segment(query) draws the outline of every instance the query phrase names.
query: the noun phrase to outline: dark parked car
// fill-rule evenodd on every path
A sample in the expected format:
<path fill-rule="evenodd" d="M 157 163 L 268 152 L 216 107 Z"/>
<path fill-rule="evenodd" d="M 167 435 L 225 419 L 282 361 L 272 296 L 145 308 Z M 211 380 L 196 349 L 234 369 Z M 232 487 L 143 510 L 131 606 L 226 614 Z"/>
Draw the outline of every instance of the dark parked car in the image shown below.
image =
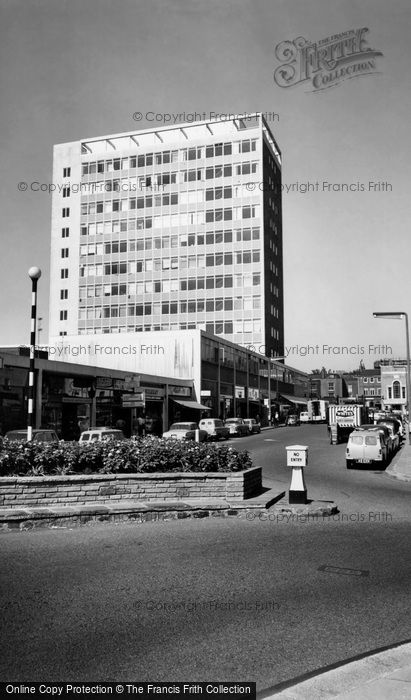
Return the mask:
<path fill-rule="evenodd" d="M 261 427 L 259 423 L 254 419 L 252 418 L 247 418 L 249 419 L 244 419 L 244 423 L 248 426 L 250 434 L 251 433 L 261 433 Z"/>
<path fill-rule="evenodd" d="M 247 426 L 242 418 L 230 418 L 225 420 L 225 426 L 229 428 L 230 435 L 242 436 L 249 435 L 250 431 L 248 426 Z"/>
<path fill-rule="evenodd" d="M 392 424 L 394 433 L 399 435 L 400 442 L 405 436 L 405 432 L 403 424 L 401 420 L 394 416 L 388 415 L 383 418 L 378 420 L 377 419 L 377 424 L 388 425 Z"/>
<path fill-rule="evenodd" d="M 60 442 L 56 432 L 54 430 L 44 429 L 33 429 L 32 434 L 32 441 L 37 442 Z M 20 430 L 12 430 L 7 432 L 4 438 L 10 441 L 20 441 L 22 442 L 27 441 L 27 429 L 22 429 Z"/>

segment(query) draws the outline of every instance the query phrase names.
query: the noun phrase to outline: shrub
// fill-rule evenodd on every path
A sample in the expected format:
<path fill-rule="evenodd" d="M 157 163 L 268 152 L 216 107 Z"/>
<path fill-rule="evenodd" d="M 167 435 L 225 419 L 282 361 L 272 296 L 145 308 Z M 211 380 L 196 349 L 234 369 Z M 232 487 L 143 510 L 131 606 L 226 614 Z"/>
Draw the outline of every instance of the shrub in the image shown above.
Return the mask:
<path fill-rule="evenodd" d="M 241 471 L 253 466 L 250 456 L 246 451 L 239 451 L 227 445 L 222 446 L 206 443 L 185 442 L 174 440 L 167 440 L 150 436 L 136 440 L 115 441 L 111 440 L 82 444 L 75 442 L 45 443 L 4 441 L 0 453 L 0 476 L 24 475 L 29 476 L 59 474 L 135 473 L 172 472 L 204 472 L 217 471 L 222 472 Z"/>

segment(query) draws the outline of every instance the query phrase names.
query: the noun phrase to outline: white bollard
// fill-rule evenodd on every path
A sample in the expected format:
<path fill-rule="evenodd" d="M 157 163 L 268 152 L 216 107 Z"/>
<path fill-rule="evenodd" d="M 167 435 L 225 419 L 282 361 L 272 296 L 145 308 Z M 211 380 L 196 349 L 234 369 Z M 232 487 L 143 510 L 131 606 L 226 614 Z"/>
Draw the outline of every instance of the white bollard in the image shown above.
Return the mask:
<path fill-rule="evenodd" d="M 305 482 L 303 469 L 308 463 L 308 446 L 295 445 L 286 447 L 287 455 L 287 466 L 291 467 L 292 469 L 291 481 L 289 493 L 289 504 L 307 504 L 307 490 Z"/>
<path fill-rule="evenodd" d="M 195 442 L 199 443 L 200 441 L 200 433 L 199 429 L 196 429 L 195 432 Z"/>

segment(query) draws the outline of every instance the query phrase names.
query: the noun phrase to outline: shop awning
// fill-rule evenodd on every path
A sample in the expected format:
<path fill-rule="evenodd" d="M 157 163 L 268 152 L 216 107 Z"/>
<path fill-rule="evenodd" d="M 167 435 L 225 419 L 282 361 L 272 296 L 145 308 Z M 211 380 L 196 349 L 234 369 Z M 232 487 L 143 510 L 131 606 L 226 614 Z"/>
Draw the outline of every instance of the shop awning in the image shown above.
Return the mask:
<path fill-rule="evenodd" d="M 197 410 L 213 410 L 209 407 L 201 404 L 194 401 L 185 401 L 181 400 L 173 399 L 174 402 L 178 404 L 187 408 L 191 408 Z"/>
<path fill-rule="evenodd" d="M 298 405 L 303 405 L 307 406 L 308 402 L 308 399 L 302 399 L 302 398 L 289 395 L 281 395 L 281 397 L 290 402 L 294 403 Z"/>

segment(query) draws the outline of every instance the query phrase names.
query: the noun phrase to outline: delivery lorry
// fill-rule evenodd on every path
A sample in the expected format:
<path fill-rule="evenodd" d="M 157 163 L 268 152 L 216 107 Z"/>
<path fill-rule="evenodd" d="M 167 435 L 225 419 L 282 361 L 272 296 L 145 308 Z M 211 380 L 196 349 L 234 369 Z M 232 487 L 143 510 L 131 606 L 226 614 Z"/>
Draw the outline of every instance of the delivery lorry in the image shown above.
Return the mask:
<path fill-rule="evenodd" d="M 313 423 L 327 423 L 327 413 L 329 402 L 324 400 L 310 399 L 307 403 L 308 422 Z"/>
<path fill-rule="evenodd" d="M 347 440 L 351 432 L 360 426 L 369 422 L 368 415 L 368 411 L 365 406 L 358 404 L 349 404 L 345 405 L 337 404 L 331 404 L 328 409 L 328 429 L 330 437 L 330 444 L 338 444 L 344 440 Z"/>

